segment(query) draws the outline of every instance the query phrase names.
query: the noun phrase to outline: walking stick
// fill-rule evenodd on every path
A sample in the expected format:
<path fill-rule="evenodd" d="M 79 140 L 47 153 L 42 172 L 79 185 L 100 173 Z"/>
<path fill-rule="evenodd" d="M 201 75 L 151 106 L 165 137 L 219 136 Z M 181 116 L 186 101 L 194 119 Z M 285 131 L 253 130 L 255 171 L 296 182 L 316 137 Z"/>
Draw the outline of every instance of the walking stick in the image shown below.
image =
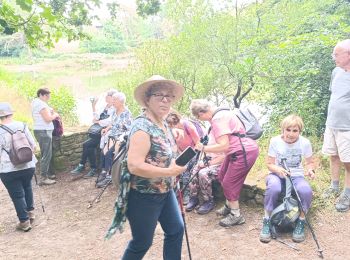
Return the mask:
<path fill-rule="evenodd" d="M 299 195 L 291 178 L 290 174 L 290 170 L 287 165 L 286 162 L 287 159 L 286 158 L 282 158 L 281 160 L 283 168 L 289 172 L 289 173 L 287 176 L 291 182 L 294 190 L 296 194 L 298 203 L 299 203 L 299 206 L 305 217 L 305 221 L 309 229 L 316 244 L 317 248 L 318 256 L 321 258 L 323 258 L 323 250 L 321 249 L 314 231 L 312 227 L 307 218 L 304 208 L 302 207 L 301 200 Z"/>
<path fill-rule="evenodd" d="M 106 185 L 103 188 L 89 203 L 87 207 L 88 209 L 92 207 L 94 202 L 98 203 L 104 192 L 107 188 L 112 182 L 112 179 L 110 179 Z M 126 142 L 125 144 L 121 144 L 120 147 L 118 154 L 114 159 L 110 168 L 108 174 L 111 175 L 112 167 L 120 158 L 124 153 L 126 150 Z"/>
<path fill-rule="evenodd" d="M 191 252 L 190 247 L 189 239 L 188 235 L 186 222 L 185 217 L 185 213 L 184 209 L 183 204 L 182 192 L 179 186 L 179 182 L 177 182 L 178 188 L 178 202 L 180 209 L 184 225 L 185 235 L 186 241 L 189 257 L 190 260 L 192 260 Z"/>

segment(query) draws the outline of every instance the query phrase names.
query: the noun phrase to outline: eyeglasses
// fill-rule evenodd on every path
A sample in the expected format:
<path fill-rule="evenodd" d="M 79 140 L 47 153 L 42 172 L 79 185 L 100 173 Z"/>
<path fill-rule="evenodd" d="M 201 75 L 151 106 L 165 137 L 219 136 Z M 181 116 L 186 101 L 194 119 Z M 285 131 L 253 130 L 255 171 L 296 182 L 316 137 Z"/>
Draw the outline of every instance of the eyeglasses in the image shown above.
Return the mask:
<path fill-rule="evenodd" d="M 165 97 L 167 101 L 172 102 L 175 100 L 175 96 L 173 95 L 166 95 L 159 93 L 153 93 L 155 94 L 151 94 L 151 96 L 154 96 L 157 101 L 162 102 L 164 99 Z"/>

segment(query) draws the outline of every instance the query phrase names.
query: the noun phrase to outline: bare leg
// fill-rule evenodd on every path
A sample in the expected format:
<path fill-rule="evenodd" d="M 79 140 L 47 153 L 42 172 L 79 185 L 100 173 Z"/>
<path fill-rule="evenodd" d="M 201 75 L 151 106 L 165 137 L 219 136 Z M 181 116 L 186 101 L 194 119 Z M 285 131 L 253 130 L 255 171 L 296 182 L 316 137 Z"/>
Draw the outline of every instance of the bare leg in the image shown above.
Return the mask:
<path fill-rule="evenodd" d="M 338 155 L 330 156 L 330 160 L 331 176 L 332 181 L 339 181 L 340 175 L 340 171 L 341 163 L 340 159 Z M 349 185 L 348 187 L 350 187 L 350 182 Z M 348 172 L 350 172 L 349 170 Z"/>

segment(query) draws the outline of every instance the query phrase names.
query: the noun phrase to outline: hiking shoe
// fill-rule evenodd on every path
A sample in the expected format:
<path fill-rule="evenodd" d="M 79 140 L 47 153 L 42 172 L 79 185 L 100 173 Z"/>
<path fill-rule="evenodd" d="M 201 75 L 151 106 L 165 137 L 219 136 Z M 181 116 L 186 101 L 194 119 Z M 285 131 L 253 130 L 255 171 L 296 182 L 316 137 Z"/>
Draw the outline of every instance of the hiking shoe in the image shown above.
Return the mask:
<path fill-rule="evenodd" d="M 327 188 L 322 195 L 322 198 L 325 199 L 335 198 L 339 196 L 340 194 L 340 189 L 335 189 L 331 186 Z"/>
<path fill-rule="evenodd" d="M 35 219 L 35 215 L 33 211 L 28 211 L 28 215 L 31 225 L 33 223 Z"/>
<path fill-rule="evenodd" d="M 19 230 L 26 232 L 27 232 L 32 228 L 29 220 L 23 222 L 19 222 L 16 226 L 16 229 Z"/>
<path fill-rule="evenodd" d="M 80 164 L 75 168 L 75 169 L 70 172 L 72 175 L 76 175 L 81 174 L 84 170 L 85 169 L 84 165 Z"/>
<path fill-rule="evenodd" d="M 52 180 L 48 178 L 44 178 L 40 180 L 39 185 L 51 185 L 56 183 L 56 181 L 54 180 Z"/>
<path fill-rule="evenodd" d="M 100 174 L 98 176 L 96 182 L 97 183 L 101 182 L 102 180 L 106 178 L 107 172 L 104 170 L 102 170 Z"/>
<path fill-rule="evenodd" d="M 189 212 L 193 210 L 199 203 L 199 201 L 198 197 L 190 197 L 189 201 L 186 206 L 186 208 L 185 208 L 187 212 Z"/>
<path fill-rule="evenodd" d="M 86 179 L 91 178 L 95 176 L 97 171 L 95 168 L 94 168 L 90 169 L 90 170 L 86 175 L 85 174 L 83 178 Z"/>
<path fill-rule="evenodd" d="M 337 211 L 341 212 L 345 212 L 349 210 L 350 204 L 350 198 L 344 193 L 342 193 L 339 198 L 337 203 L 335 207 Z"/>
<path fill-rule="evenodd" d="M 206 201 L 201 205 L 197 211 L 197 213 L 203 215 L 201 214 L 206 214 L 210 212 L 215 207 L 215 203 L 214 203 L 213 199 L 210 199 L 212 200 Z"/>
<path fill-rule="evenodd" d="M 271 233 L 270 228 L 271 222 L 270 224 L 270 219 L 264 218 L 263 219 L 263 225 L 262 229 L 260 233 L 260 237 L 259 238 L 261 242 L 267 243 L 271 241 Z"/>
<path fill-rule="evenodd" d="M 109 184 L 110 183 L 112 179 L 110 175 L 107 175 L 106 178 L 96 184 L 97 189 L 98 188 L 102 188 Z"/>
<path fill-rule="evenodd" d="M 298 219 L 296 223 L 296 225 L 293 231 L 292 238 L 293 241 L 297 243 L 303 242 L 305 239 L 305 220 L 302 220 Z"/>
<path fill-rule="evenodd" d="M 54 174 L 50 175 L 47 177 L 52 180 L 55 180 L 56 179 L 56 175 Z"/>
<path fill-rule="evenodd" d="M 220 209 L 216 211 L 216 215 L 219 216 L 224 216 L 224 217 L 228 215 L 231 211 L 231 210 L 225 203 L 224 206 L 220 208 Z"/>
<path fill-rule="evenodd" d="M 243 216 L 242 215 L 238 216 L 234 215 L 233 213 L 229 213 L 228 215 L 219 222 L 219 225 L 223 227 L 230 227 L 235 225 L 239 225 L 245 223 L 245 220 Z"/>

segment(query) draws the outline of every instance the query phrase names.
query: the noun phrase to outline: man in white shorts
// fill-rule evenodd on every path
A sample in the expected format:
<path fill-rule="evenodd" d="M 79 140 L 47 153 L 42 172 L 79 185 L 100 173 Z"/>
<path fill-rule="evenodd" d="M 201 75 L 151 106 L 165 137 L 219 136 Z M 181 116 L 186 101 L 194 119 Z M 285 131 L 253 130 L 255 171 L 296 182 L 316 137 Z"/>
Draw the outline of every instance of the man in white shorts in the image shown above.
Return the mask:
<path fill-rule="evenodd" d="M 330 86 L 331 95 L 328 107 L 328 112 L 322 150 L 324 154 L 330 155 L 331 185 L 324 193 L 324 198 L 338 195 L 340 192 L 339 182 L 341 163 L 343 163 L 345 167 L 345 177 L 344 190 L 340 196 L 335 206 L 337 211 L 344 212 L 348 211 L 350 206 L 350 39 L 347 39 L 338 43 L 335 47 L 332 56 L 336 64 L 336 68 L 333 71 Z"/>

